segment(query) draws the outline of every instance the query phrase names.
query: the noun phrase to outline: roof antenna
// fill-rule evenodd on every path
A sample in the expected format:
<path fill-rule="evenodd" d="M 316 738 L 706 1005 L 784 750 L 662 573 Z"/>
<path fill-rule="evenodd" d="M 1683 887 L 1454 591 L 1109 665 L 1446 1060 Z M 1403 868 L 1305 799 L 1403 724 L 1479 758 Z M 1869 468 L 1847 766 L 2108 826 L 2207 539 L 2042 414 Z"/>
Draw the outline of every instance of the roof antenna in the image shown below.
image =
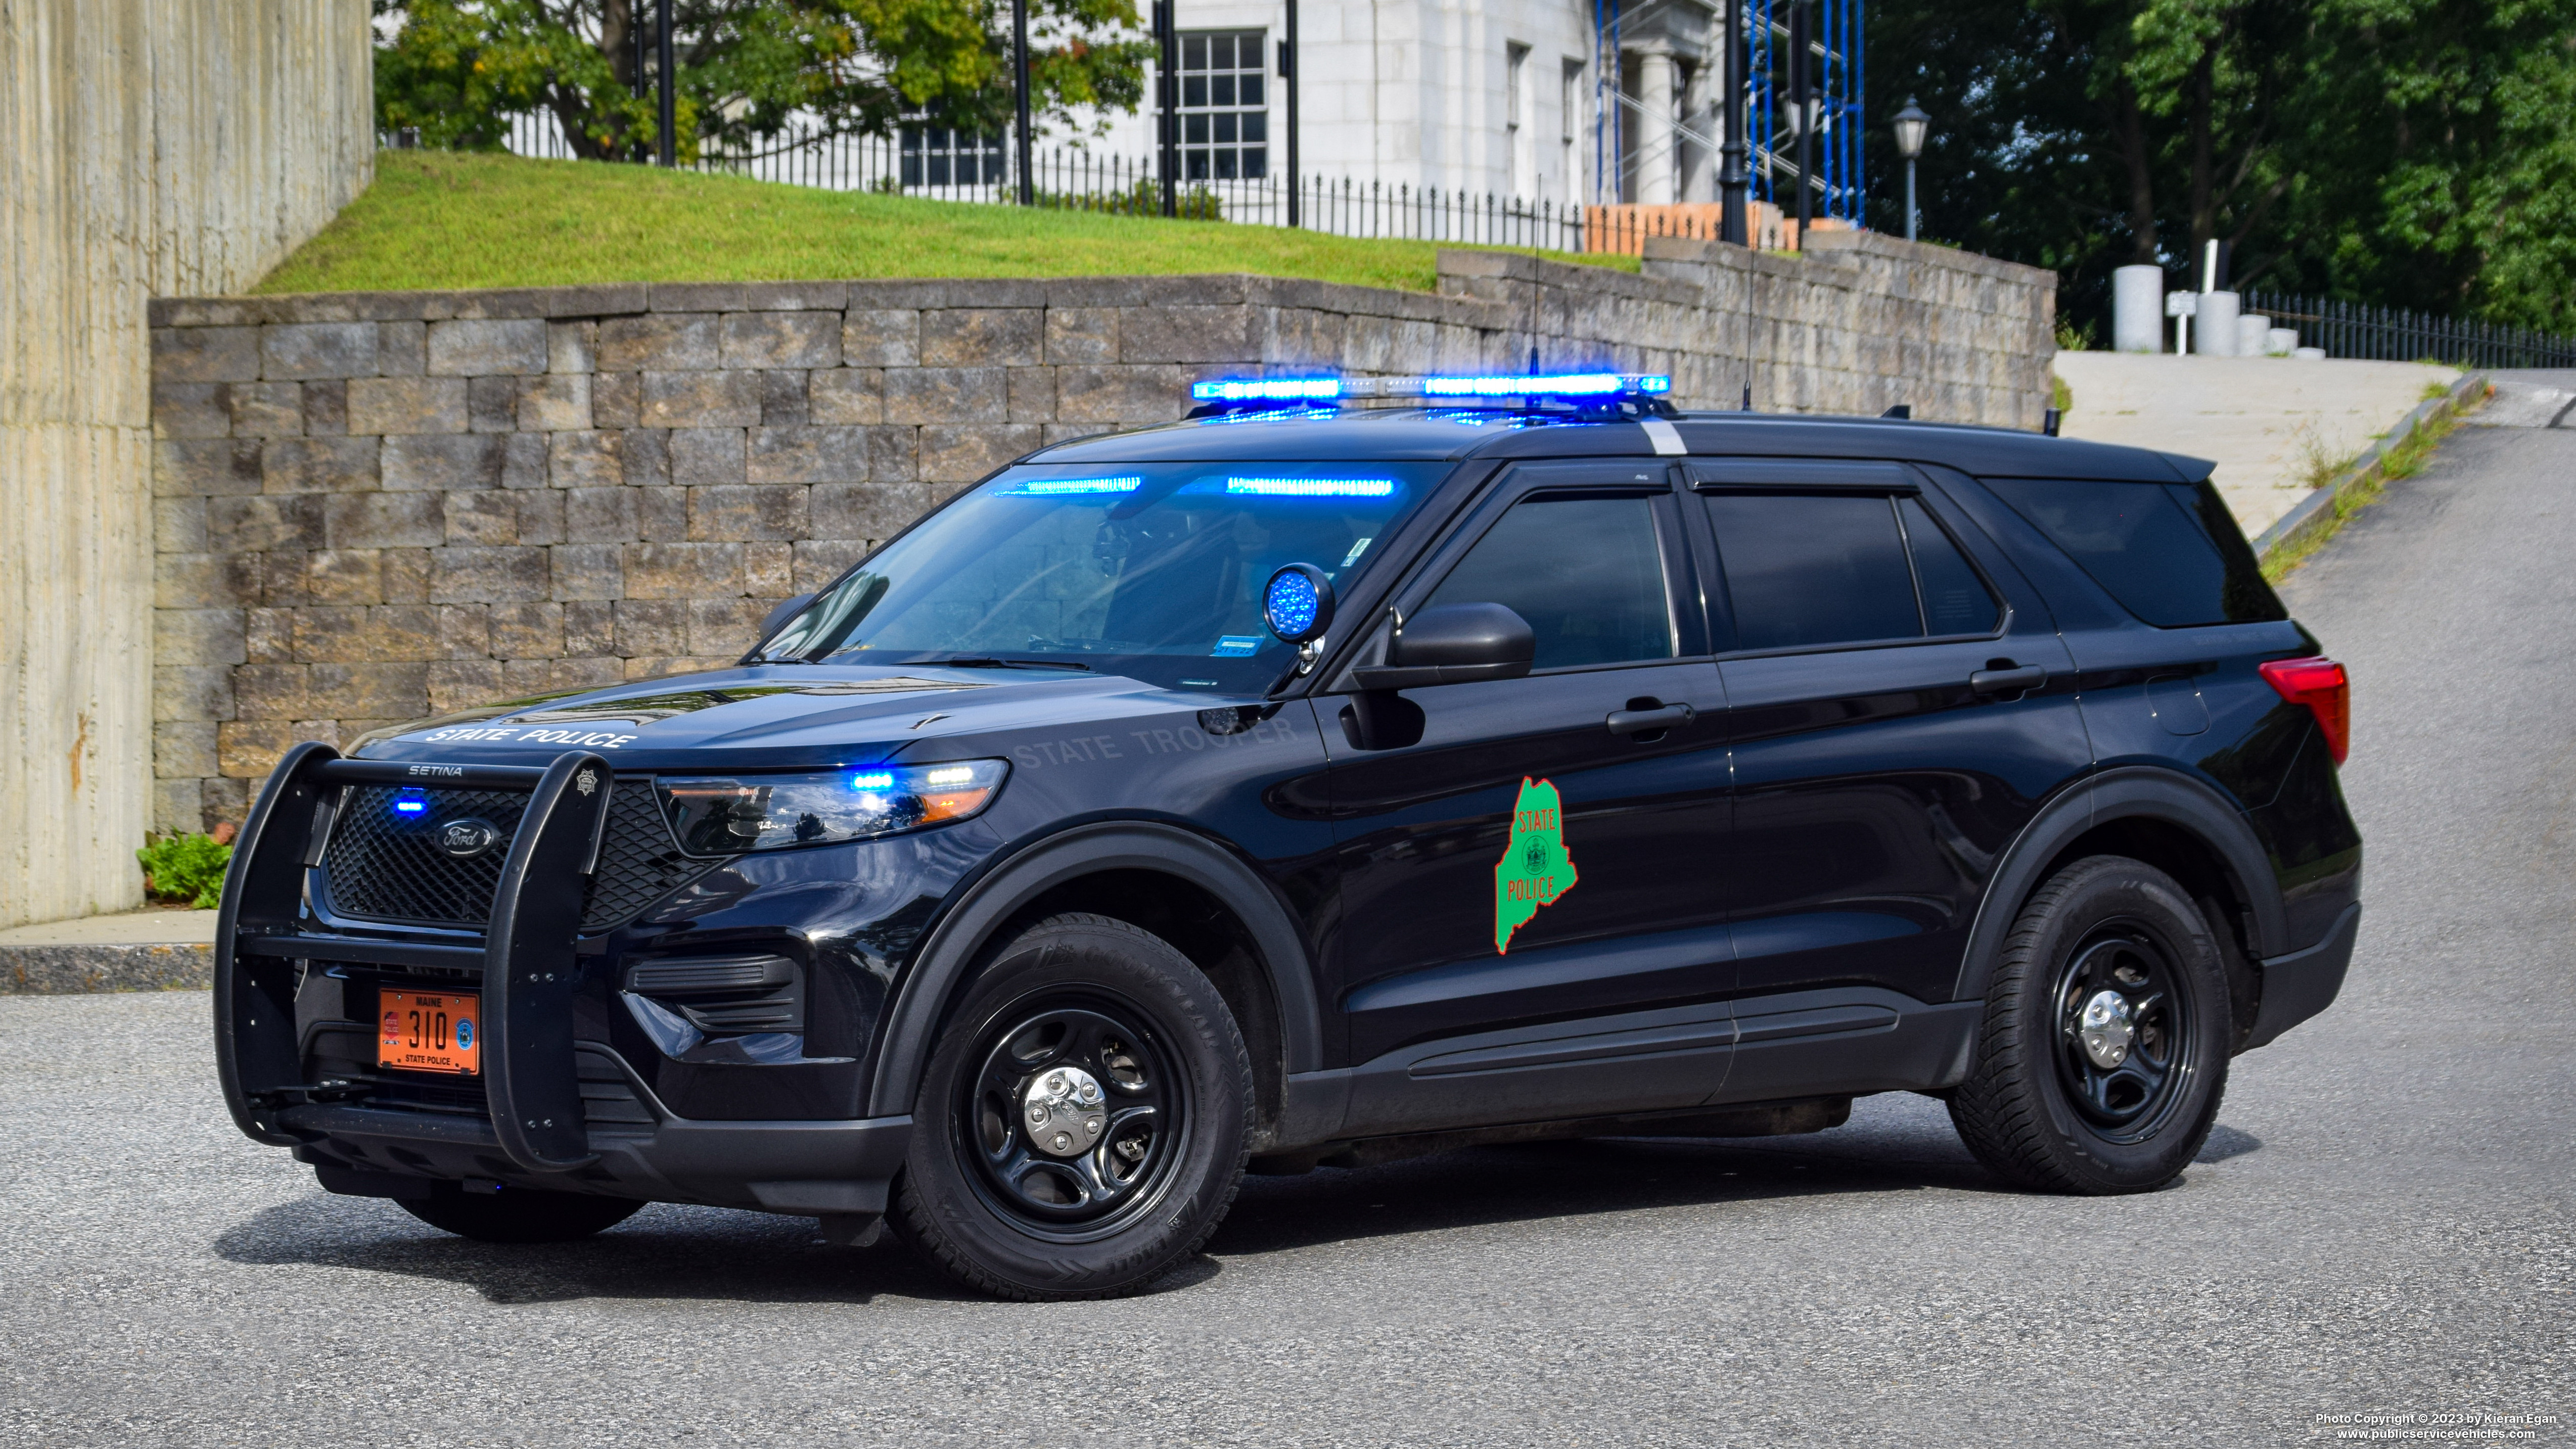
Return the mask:
<path fill-rule="evenodd" d="M 1540 257 L 1536 226 L 1532 227 L 1532 302 L 1529 358 L 1526 373 L 1531 376 L 1539 375 L 1540 351 L 1539 335 L 1542 295 Z"/>
<path fill-rule="evenodd" d="M 1741 410 L 1748 413 L 1753 410 L 1751 379 L 1753 370 L 1754 297 L 1753 290 L 1756 270 L 1749 242 L 1744 257 L 1743 287 L 1745 293 L 1743 312 L 1744 326 L 1745 378 L 1742 394 Z"/>

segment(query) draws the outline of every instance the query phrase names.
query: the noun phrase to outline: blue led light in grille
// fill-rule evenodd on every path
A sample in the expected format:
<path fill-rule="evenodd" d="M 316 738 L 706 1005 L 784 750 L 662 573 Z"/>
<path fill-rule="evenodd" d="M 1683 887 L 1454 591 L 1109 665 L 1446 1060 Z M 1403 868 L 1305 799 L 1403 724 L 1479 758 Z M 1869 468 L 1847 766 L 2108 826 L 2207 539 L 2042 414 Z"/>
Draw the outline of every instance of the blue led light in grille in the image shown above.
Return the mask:
<path fill-rule="evenodd" d="M 1381 479 L 1345 479 L 1229 477 L 1225 490 L 1230 494 L 1306 497 L 1388 497 L 1395 491 L 1394 481 Z"/>
<path fill-rule="evenodd" d="M 428 809 L 428 800 L 417 795 L 404 795 L 396 797 L 392 807 L 395 813 L 407 816 L 415 816 L 425 813 Z"/>
<path fill-rule="evenodd" d="M 855 791 L 880 791 L 890 789 L 894 783 L 894 775 L 886 770 L 852 774 L 849 781 L 850 788 Z"/>

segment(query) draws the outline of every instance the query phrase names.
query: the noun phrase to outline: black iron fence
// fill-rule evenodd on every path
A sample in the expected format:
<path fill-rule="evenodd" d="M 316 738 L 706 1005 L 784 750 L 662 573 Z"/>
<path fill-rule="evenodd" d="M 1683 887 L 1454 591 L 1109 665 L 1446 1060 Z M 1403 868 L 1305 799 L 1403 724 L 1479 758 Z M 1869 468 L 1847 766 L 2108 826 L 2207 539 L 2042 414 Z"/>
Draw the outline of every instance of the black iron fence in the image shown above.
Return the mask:
<path fill-rule="evenodd" d="M 1295 177 L 1293 221 L 1305 229 L 1339 236 L 1444 242 L 1557 251 L 1640 253 L 1646 237 L 1716 238 L 1715 206 L 1597 206 L 1313 175 Z M 905 125 L 892 137 L 787 133 L 757 149 L 735 153 L 703 152 L 690 167 L 778 183 L 976 203 L 1012 203 L 1018 195 L 1004 139 L 926 125 Z M 1133 215 L 1163 215 L 1162 187 L 1153 160 L 1079 149 L 1053 149 L 1032 154 L 1033 194 L 1039 207 Z M 1186 173 L 1174 188 L 1172 213 L 1182 218 L 1280 226 L 1292 224 L 1291 180 L 1268 171 L 1266 159 L 1236 161 L 1231 175 Z M 573 158 L 554 116 L 537 114 L 516 117 L 506 145 L 514 154 L 553 159 Z M 1773 249 L 1792 244 L 1766 207 L 1767 225 L 1756 227 L 1755 247 Z"/>
<path fill-rule="evenodd" d="M 2408 361 L 2428 359 L 2463 367 L 2576 367 L 2576 339 L 2491 323 L 2445 318 L 2405 310 L 2276 293 L 2248 292 L 2242 301 L 2246 313 L 2270 316 L 2278 325 L 2297 329 L 2301 345 L 2322 348 L 2329 357 Z"/>

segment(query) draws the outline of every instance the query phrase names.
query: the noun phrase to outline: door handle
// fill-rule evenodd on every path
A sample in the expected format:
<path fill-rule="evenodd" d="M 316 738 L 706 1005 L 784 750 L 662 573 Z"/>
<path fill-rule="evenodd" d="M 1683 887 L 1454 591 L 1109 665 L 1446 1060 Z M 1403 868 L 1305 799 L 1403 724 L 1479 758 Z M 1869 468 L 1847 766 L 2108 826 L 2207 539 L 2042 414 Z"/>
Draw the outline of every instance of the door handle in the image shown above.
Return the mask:
<path fill-rule="evenodd" d="M 1971 692 L 1981 696 L 2022 693 L 2044 687 L 2049 673 L 2043 666 L 2010 666 L 2010 661 L 1996 661 L 2008 667 L 1992 668 L 1972 672 L 1968 681 Z"/>
<path fill-rule="evenodd" d="M 1658 707 L 1612 711 L 1606 718 L 1605 724 L 1612 733 L 1627 736 L 1664 731 L 1691 722 L 1696 712 L 1686 702 Z"/>

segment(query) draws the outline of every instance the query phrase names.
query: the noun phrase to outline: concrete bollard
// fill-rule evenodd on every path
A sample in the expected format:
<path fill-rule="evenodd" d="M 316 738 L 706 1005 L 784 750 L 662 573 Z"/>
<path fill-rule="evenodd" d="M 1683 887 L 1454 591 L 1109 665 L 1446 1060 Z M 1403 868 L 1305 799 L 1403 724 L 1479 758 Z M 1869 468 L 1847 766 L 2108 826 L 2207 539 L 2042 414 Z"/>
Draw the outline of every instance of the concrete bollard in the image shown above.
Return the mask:
<path fill-rule="evenodd" d="M 2264 351 L 2266 355 L 2285 357 L 2292 356 L 2298 348 L 2298 331 L 2292 328 L 2272 327 L 2266 333 Z"/>
<path fill-rule="evenodd" d="M 2259 357 L 2269 354 L 2269 334 L 2271 330 L 2271 319 L 2260 314 L 2241 315 L 2238 320 L 2238 341 L 2236 356 Z"/>
<path fill-rule="evenodd" d="M 2123 353 L 2155 353 L 2162 350 L 2163 310 L 2163 269 L 2152 265 L 2136 264 L 2114 269 L 2114 350 Z"/>
<path fill-rule="evenodd" d="M 2198 315 L 2195 320 L 2195 353 L 2207 356 L 2237 356 L 2240 296 L 2232 291 L 2212 291 L 2200 294 Z"/>

